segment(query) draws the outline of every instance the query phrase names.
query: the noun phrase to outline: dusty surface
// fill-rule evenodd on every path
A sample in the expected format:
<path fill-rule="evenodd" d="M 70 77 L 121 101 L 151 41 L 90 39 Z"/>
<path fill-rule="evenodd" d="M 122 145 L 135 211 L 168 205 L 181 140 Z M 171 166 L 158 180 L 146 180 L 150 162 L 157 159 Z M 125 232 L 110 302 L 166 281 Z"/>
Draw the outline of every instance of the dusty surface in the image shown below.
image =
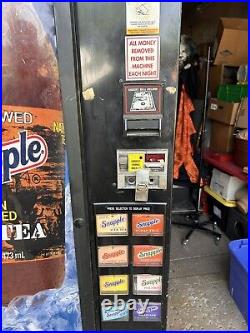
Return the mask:
<path fill-rule="evenodd" d="M 169 290 L 168 323 L 168 330 L 247 330 L 247 326 L 242 316 L 230 295 L 228 291 L 228 283 L 229 257 L 227 245 L 228 241 L 224 235 L 217 246 L 212 237 L 200 232 L 194 233 L 187 246 L 182 246 L 181 241 L 188 230 L 186 227 L 173 226 L 172 232 L 171 249 L 170 279 Z"/>

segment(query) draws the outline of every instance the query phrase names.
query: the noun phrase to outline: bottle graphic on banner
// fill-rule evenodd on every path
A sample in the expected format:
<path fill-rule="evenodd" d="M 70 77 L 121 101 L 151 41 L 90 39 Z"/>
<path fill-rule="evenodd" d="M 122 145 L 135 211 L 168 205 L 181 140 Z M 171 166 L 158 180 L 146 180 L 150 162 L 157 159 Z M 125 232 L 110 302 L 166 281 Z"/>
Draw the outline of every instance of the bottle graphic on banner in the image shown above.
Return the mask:
<path fill-rule="evenodd" d="M 45 289 L 58 288 L 64 280 L 64 134 L 57 64 L 55 54 L 51 44 L 32 5 L 20 4 L 4 4 L 3 9 L 3 36 L 2 67 L 3 71 L 2 142 L 2 224 L 3 304 L 8 304 L 16 295 L 30 295 Z"/>

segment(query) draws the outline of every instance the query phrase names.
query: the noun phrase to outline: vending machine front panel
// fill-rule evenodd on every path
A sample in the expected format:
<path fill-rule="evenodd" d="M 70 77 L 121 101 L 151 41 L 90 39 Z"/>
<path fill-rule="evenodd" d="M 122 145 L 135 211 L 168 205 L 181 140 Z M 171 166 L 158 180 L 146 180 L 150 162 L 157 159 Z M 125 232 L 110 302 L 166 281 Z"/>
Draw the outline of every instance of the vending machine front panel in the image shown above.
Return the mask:
<path fill-rule="evenodd" d="M 168 280 L 172 192 L 173 148 L 178 89 L 178 60 L 181 14 L 181 3 L 79 3 L 55 3 L 55 11 L 60 72 L 64 112 L 67 150 L 69 163 L 75 241 L 83 326 L 84 330 L 166 330 L 167 318 Z"/>

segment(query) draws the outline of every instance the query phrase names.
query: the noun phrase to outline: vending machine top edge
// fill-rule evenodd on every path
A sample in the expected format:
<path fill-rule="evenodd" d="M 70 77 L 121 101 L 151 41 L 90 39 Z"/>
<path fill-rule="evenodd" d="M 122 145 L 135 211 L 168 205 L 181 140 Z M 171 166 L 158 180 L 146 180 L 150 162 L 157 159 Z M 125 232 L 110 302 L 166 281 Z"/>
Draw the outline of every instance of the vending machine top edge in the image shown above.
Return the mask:
<path fill-rule="evenodd" d="M 113 3 L 78 2 L 74 3 L 54 3 L 59 65 L 69 168 L 79 289 L 83 330 L 166 330 L 172 193 L 174 135 L 178 93 L 178 62 L 181 16 L 181 2 L 125 2 Z"/>

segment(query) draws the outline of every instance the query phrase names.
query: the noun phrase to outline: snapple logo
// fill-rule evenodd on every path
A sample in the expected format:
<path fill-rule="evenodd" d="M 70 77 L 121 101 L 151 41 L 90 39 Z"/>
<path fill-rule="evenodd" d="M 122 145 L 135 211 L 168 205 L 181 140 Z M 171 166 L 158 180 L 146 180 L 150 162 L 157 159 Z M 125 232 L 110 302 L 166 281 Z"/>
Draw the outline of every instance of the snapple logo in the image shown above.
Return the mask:
<path fill-rule="evenodd" d="M 157 311 L 159 307 L 156 305 L 149 305 L 149 307 L 148 305 L 146 309 L 143 313 L 143 309 L 139 309 L 138 312 L 139 315 L 153 314 L 153 312 Z"/>
<path fill-rule="evenodd" d="M 158 306 L 148 306 L 146 310 L 147 313 L 150 313 L 155 311 L 158 310 Z"/>
<path fill-rule="evenodd" d="M 111 253 L 104 253 L 102 257 L 103 259 L 104 260 L 112 258 L 121 256 L 121 255 L 125 254 L 125 251 L 123 250 L 118 250 L 118 251 Z"/>
<path fill-rule="evenodd" d="M 40 136 L 36 134 L 28 135 L 27 131 L 23 131 L 19 133 L 19 138 L 2 143 L 2 183 L 7 183 L 11 181 L 11 176 L 27 171 L 40 166 L 44 164 L 47 160 L 48 156 L 48 148 L 45 140 Z"/>
<path fill-rule="evenodd" d="M 116 226 L 124 222 L 125 222 L 125 218 L 121 216 L 117 217 L 116 217 L 110 220 L 106 220 L 102 221 L 102 228 L 111 227 Z"/>
<path fill-rule="evenodd" d="M 161 281 L 160 276 L 159 278 L 148 280 L 143 280 L 142 282 L 142 286 L 153 285 L 153 286 L 155 285 L 159 285 Z"/>
<path fill-rule="evenodd" d="M 148 220 L 150 221 L 141 222 L 137 223 L 137 227 L 140 228 L 148 227 L 159 224 L 160 222 L 160 220 L 155 218 L 156 219 Z"/>
<path fill-rule="evenodd" d="M 143 251 L 139 252 L 138 257 L 138 258 L 143 259 L 141 258 L 146 258 L 153 257 L 161 253 L 162 253 L 162 249 L 160 248 L 158 249 L 156 249 L 148 251 Z"/>
<path fill-rule="evenodd" d="M 119 279 L 119 280 L 111 282 L 105 282 L 104 287 L 107 288 L 111 287 L 115 287 L 124 283 L 125 283 L 125 280 L 123 279 Z"/>

